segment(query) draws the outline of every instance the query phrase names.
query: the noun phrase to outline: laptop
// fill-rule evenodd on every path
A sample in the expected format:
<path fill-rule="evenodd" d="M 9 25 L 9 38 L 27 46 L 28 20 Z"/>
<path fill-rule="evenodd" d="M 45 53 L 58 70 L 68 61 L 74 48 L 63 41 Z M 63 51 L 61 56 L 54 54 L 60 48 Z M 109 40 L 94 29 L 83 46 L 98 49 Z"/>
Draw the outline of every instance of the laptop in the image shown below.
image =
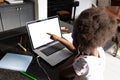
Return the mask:
<path fill-rule="evenodd" d="M 62 38 L 61 30 L 59 22 L 59 17 L 57 16 L 53 16 L 46 19 L 33 21 L 32 22 L 28 22 L 26 26 L 27 28 L 27 30 L 29 37 L 32 48 L 32 50 L 44 60 L 52 66 L 54 66 L 66 59 L 72 55 L 72 51 L 71 53 L 64 45 L 57 41 L 55 41 L 51 39 L 50 40 L 50 35 L 46 34 L 49 33 L 56 34 L 58 36 Z"/>

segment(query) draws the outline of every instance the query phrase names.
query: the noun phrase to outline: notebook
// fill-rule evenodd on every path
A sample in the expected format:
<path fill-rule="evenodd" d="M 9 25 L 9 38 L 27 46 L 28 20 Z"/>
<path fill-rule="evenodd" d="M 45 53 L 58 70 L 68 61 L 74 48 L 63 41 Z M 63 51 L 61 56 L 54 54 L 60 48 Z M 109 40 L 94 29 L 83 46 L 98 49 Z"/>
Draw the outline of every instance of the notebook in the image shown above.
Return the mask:
<path fill-rule="evenodd" d="M 56 34 L 57 36 L 62 37 L 61 30 L 59 23 L 59 19 L 58 16 L 52 16 L 54 17 L 50 17 L 46 19 L 33 21 L 32 22 L 28 22 L 26 26 L 27 28 L 27 30 L 29 37 L 32 48 L 33 51 L 48 63 L 52 66 L 54 66 L 66 59 L 72 55 L 72 53 L 63 45 L 57 41 L 52 41 L 54 40 L 50 39 L 50 35 L 46 34 L 49 33 Z"/>
<path fill-rule="evenodd" d="M 5 69 L 13 70 L 18 71 L 22 71 L 26 72 L 26 71 L 29 66 L 31 62 L 33 57 L 31 56 L 18 54 L 12 53 L 6 53 L 2 59 L 0 61 L 0 68 Z"/>

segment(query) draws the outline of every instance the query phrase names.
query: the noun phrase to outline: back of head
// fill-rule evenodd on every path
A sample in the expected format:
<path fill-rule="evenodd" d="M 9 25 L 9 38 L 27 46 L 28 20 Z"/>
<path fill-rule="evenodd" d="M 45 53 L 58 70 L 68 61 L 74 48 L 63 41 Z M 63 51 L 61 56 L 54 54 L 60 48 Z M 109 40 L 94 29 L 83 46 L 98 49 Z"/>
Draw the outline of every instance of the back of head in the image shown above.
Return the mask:
<path fill-rule="evenodd" d="M 79 15 L 74 24 L 73 33 L 73 38 L 74 42 L 78 43 L 76 44 L 75 45 L 76 49 L 79 45 L 80 47 L 80 51 L 87 52 L 85 53 L 90 53 L 90 52 L 93 48 L 102 46 L 106 41 L 110 39 L 115 35 L 117 27 L 117 22 L 115 18 L 113 17 L 108 16 L 108 15 L 105 10 L 104 7 L 100 7 L 96 8 L 91 8 L 84 11 Z"/>

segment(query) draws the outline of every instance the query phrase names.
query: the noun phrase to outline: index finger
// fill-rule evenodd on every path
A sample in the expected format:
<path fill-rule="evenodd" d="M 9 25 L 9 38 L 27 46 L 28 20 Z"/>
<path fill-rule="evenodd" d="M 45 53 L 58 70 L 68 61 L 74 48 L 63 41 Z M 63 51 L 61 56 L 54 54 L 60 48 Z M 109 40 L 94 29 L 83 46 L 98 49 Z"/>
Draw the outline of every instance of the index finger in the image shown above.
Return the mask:
<path fill-rule="evenodd" d="M 51 33 L 47 33 L 49 35 L 53 35 Z"/>

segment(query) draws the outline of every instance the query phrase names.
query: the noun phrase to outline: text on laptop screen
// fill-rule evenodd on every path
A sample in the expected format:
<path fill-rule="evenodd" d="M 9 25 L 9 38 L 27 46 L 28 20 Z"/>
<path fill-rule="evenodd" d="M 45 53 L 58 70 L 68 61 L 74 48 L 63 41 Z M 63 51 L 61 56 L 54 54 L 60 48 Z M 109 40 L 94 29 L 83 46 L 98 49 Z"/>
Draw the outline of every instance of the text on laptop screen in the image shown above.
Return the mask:
<path fill-rule="evenodd" d="M 60 28 L 59 21 L 57 17 L 53 18 L 40 21 L 38 21 L 28 24 L 29 34 L 30 35 L 33 46 L 34 49 L 44 45 L 53 41 L 53 40 L 50 39 L 50 35 L 46 34 L 49 33 L 55 34 L 60 37 L 61 37 L 61 33 Z"/>

